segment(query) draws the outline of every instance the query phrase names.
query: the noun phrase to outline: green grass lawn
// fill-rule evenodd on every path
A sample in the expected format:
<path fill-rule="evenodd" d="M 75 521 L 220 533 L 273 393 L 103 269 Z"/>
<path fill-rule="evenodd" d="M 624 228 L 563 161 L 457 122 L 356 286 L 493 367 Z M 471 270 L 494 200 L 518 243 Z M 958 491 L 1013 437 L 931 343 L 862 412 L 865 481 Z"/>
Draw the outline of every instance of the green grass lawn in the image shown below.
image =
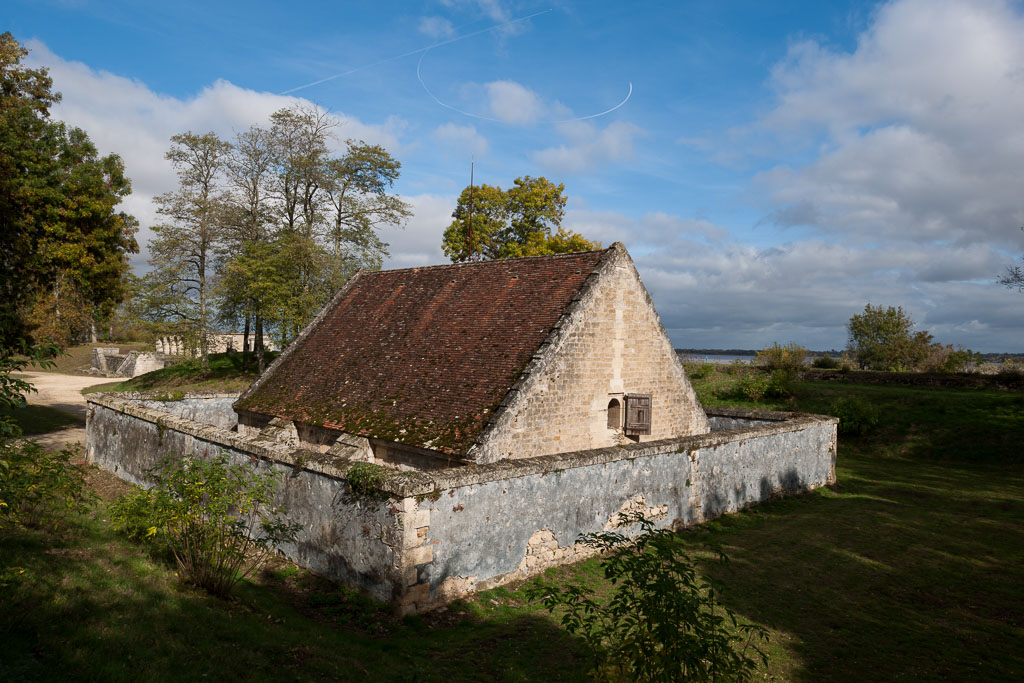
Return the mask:
<path fill-rule="evenodd" d="M 242 367 L 242 355 L 239 351 L 229 353 L 211 354 L 209 372 L 203 371 L 197 358 L 188 360 L 120 382 L 105 383 L 86 388 L 84 394 L 97 392 L 122 391 L 170 390 L 184 392 L 225 392 L 240 391 L 248 387 L 257 377 L 255 360 L 251 355 L 249 365 L 244 371 Z M 276 357 L 277 352 L 266 352 L 266 362 L 268 366 Z"/>
<path fill-rule="evenodd" d="M 1022 680 L 1024 665 L 1024 392 L 930 389 L 816 382 L 796 384 L 794 397 L 754 403 L 733 399 L 729 387 L 739 376 L 717 370 L 693 381 L 704 402 L 822 412 L 838 397 L 854 396 L 879 408 L 881 422 L 865 437 L 840 437 L 837 486 L 756 506 L 681 534 L 681 541 L 702 557 L 706 542 L 720 544 L 732 560 L 726 567 L 708 564 L 707 569 L 727 584 L 723 602 L 744 618 L 767 627 L 772 635 L 769 664 L 758 677 L 771 680 Z M 244 677 L 263 681 L 335 677 L 342 680 L 585 680 L 589 662 L 582 646 L 513 586 L 494 589 L 440 614 L 403 619 L 285 562 L 243 587 L 235 601 L 222 601 L 177 584 L 172 567 L 110 532 L 102 504 L 75 529 L 64 533 L 4 530 L 0 544 L 0 680 L 64 679 L 143 680 Z M 564 581 L 576 577 L 605 590 L 597 559 L 548 571 Z M 114 481 L 107 475 L 93 474 L 95 481 Z"/>

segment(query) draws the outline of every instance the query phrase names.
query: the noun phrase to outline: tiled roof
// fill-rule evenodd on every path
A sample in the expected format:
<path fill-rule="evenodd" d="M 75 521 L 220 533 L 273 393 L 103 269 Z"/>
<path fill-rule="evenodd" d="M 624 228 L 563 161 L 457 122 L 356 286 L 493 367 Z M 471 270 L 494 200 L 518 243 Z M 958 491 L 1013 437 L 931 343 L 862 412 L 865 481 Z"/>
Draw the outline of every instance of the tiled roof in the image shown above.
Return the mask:
<path fill-rule="evenodd" d="M 459 455 L 465 454 L 583 284 L 608 250 L 561 255 L 361 273 L 338 296 L 316 322 L 249 392 L 240 397 L 237 408 Z"/>

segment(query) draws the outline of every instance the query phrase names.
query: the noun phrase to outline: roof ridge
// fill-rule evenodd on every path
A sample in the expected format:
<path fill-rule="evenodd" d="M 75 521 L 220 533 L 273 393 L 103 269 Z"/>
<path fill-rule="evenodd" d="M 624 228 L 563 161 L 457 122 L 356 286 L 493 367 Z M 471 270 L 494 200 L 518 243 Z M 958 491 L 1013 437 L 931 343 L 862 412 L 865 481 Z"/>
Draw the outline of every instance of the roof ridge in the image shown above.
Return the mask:
<path fill-rule="evenodd" d="M 407 271 L 418 271 L 451 268 L 479 267 L 502 264 L 506 264 L 524 261 L 534 261 L 542 259 L 558 259 L 583 256 L 582 255 L 608 252 L 621 243 L 617 242 L 608 247 L 592 250 L 543 255 L 478 261 L 471 261 L 429 265 L 370 271 L 365 271 L 367 275 L 402 272 Z"/>

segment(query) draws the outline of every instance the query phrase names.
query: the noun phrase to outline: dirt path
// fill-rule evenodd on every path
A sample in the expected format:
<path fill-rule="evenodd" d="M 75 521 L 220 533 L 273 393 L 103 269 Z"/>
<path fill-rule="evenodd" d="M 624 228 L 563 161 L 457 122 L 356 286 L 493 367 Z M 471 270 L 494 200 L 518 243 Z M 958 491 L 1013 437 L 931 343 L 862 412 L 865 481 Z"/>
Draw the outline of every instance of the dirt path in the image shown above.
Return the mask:
<path fill-rule="evenodd" d="M 109 378 L 38 372 L 19 372 L 38 390 L 27 395 L 28 403 L 34 405 L 45 405 L 75 416 L 84 422 L 86 418 L 87 405 L 80 391 L 86 387 L 116 381 Z M 68 444 L 79 443 L 85 446 L 85 427 L 72 427 L 47 434 L 30 437 L 47 448 L 59 448 Z"/>

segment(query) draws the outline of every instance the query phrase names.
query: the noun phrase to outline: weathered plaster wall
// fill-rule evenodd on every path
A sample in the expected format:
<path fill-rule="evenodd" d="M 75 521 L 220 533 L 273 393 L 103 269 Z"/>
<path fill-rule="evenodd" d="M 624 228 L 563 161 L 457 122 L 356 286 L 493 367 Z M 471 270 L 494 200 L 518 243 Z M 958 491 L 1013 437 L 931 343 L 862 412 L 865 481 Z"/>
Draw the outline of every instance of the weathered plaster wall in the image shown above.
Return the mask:
<path fill-rule="evenodd" d="M 640 443 L 707 432 L 711 429 L 650 299 L 629 256 L 623 249 L 594 275 L 583 288 L 579 298 L 559 323 L 560 328 L 527 369 L 521 385 L 513 388 L 490 427 L 484 432 L 468 458 L 483 463 L 631 443 L 619 429 L 608 429 L 607 413 L 610 399 L 622 400 L 629 393 L 652 395 L 652 434 L 638 437 Z"/>
<path fill-rule="evenodd" d="M 579 559 L 585 551 L 574 543 L 579 534 L 613 528 L 620 514 L 641 511 L 662 526 L 683 527 L 782 493 L 811 489 L 835 481 L 836 419 L 827 417 L 709 408 L 711 419 L 721 418 L 732 426 L 757 423 L 753 426 L 645 443 L 422 472 L 396 472 L 385 479 L 379 497 L 354 496 L 346 479 L 352 461 L 329 451 L 325 454 L 290 447 L 277 441 L 248 438 L 224 429 L 181 418 L 114 395 L 89 395 L 87 450 L 89 460 L 135 483 L 144 483 L 146 470 L 165 453 L 211 455 L 221 449 L 234 461 L 283 472 L 280 500 L 290 506 L 289 517 L 304 526 L 298 544 L 282 549 L 298 563 L 395 604 L 405 613 L 428 609 L 464 594 L 535 574 L 549 566 Z"/>
<path fill-rule="evenodd" d="M 471 590 L 480 590 L 538 573 L 547 567 L 588 556 L 590 549 L 574 543 L 580 534 L 613 528 L 621 513 L 642 511 L 660 526 L 683 527 L 783 494 L 813 489 L 835 481 L 836 423 L 832 418 L 793 419 L 785 414 L 720 409 L 719 416 L 736 424 L 749 419 L 753 426 L 686 438 L 540 458 L 510 464 L 501 478 L 442 487 L 439 499 L 420 501 L 417 510 L 429 524 L 421 533 L 432 558 L 418 568 L 421 583 L 429 585 L 432 601 L 446 601 Z M 480 480 L 477 467 L 466 473 Z"/>
<path fill-rule="evenodd" d="M 345 463 L 333 457 L 289 447 L 279 443 L 248 439 L 228 430 L 155 410 L 138 400 L 100 394 L 89 396 L 86 445 L 88 460 L 128 481 L 144 486 L 148 484 L 146 472 L 167 455 L 190 455 L 208 457 L 224 451 L 232 463 L 248 463 L 260 469 L 272 468 L 282 474 L 277 500 L 288 507 L 288 520 L 303 525 L 296 543 L 280 549 L 298 564 L 362 590 L 379 600 L 392 601 L 395 587 L 403 585 L 404 579 L 398 566 L 402 560 L 401 547 L 392 545 L 401 535 L 397 507 L 353 496 L 344 477 Z M 172 407 L 184 401 L 161 402 L 158 407 Z"/>

